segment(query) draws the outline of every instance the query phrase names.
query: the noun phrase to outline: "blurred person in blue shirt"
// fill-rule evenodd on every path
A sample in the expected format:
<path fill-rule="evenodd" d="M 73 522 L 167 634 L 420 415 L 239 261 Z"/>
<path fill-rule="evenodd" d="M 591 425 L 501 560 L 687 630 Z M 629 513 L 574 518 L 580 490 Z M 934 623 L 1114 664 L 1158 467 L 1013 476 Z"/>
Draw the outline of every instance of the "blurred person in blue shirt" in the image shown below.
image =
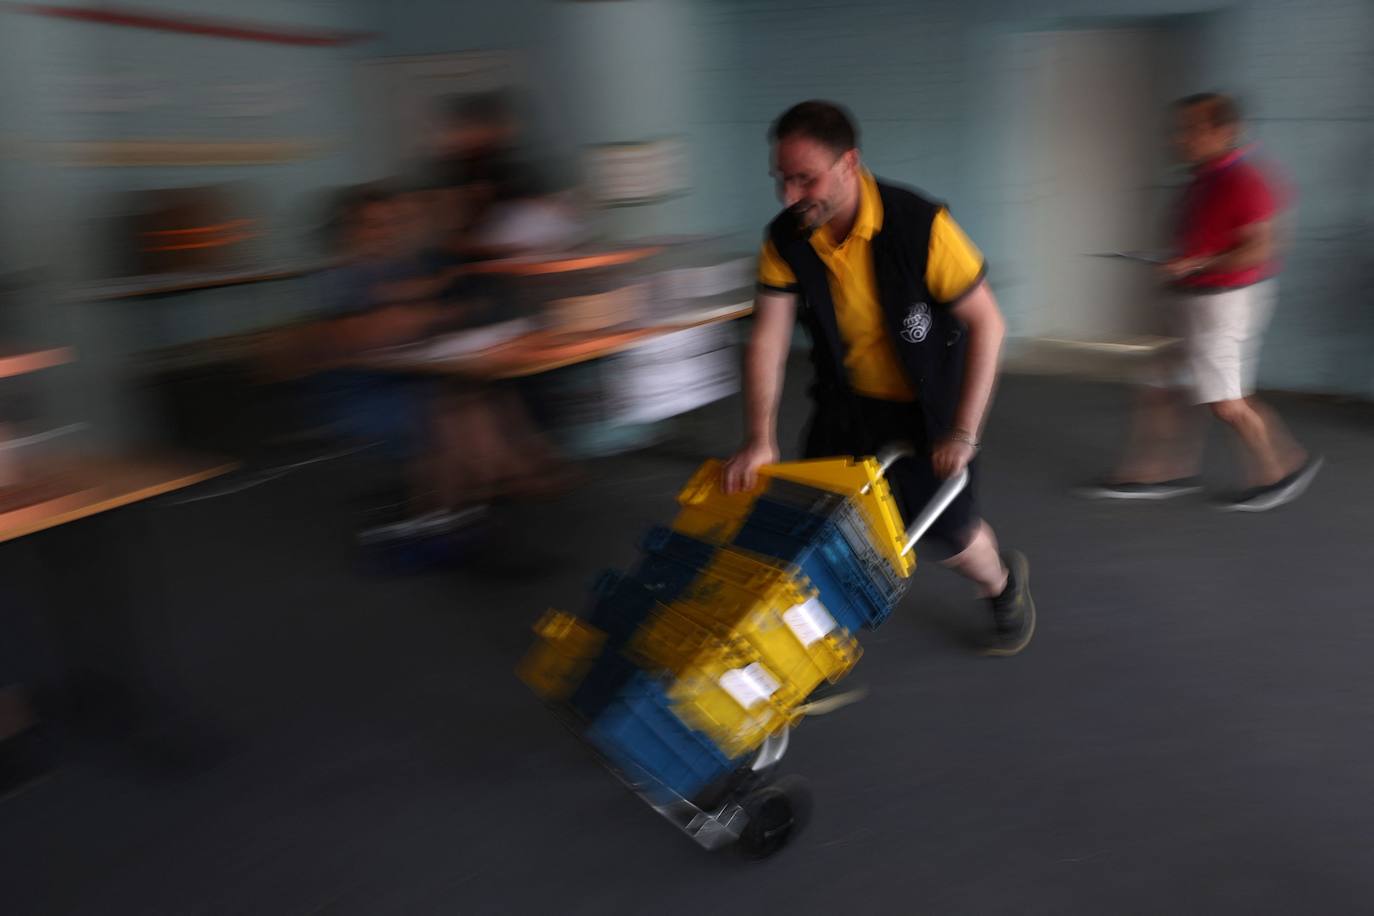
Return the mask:
<path fill-rule="evenodd" d="M 366 351 L 400 345 L 470 325 L 481 306 L 464 286 L 460 262 L 437 252 L 435 236 L 415 224 L 424 201 L 378 188 L 366 188 L 346 193 L 336 215 L 336 234 L 342 255 L 340 263 L 321 279 L 325 317 L 323 344 L 329 369 L 321 375 L 332 425 L 349 439 L 380 445 L 385 455 L 407 467 L 415 524 L 394 526 L 398 535 L 411 535 L 416 527 L 435 531 L 467 519 L 490 498 L 514 491 L 536 493 L 557 479 L 551 452 L 534 431 L 483 385 L 422 375 L 374 371 L 348 365 Z"/>

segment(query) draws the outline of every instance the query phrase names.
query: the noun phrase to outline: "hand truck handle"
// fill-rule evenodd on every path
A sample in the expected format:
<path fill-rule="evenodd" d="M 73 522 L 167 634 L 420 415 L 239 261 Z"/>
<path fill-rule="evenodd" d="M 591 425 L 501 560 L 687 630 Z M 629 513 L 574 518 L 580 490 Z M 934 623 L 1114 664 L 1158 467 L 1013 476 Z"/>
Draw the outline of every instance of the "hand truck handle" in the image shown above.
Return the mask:
<path fill-rule="evenodd" d="M 969 477 L 967 469 L 962 469 L 958 474 L 943 483 L 929 502 L 907 528 L 902 553 L 906 555 L 967 485 Z M 879 451 L 876 457 L 880 467 L 880 473 L 885 474 L 899 460 L 914 455 L 914 449 L 909 443 L 900 442 L 887 445 Z M 871 487 L 866 485 L 861 492 L 866 494 Z"/>

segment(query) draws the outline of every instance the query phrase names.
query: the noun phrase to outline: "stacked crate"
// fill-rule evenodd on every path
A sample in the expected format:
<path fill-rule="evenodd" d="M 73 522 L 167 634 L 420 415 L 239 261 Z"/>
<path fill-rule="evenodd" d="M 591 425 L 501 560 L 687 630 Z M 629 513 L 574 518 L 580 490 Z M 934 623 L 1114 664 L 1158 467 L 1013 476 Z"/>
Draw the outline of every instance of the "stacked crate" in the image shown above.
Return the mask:
<path fill-rule="evenodd" d="M 697 798 L 731 775 L 768 737 L 795 722 L 808 695 L 822 683 L 840 680 L 859 658 L 858 632 L 881 625 L 901 595 L 915 562 L 903 550 L 903 531 L 894 500 L 874 459 L 838 459 L 777 464 L 763 470 L 760 486 L 746 495 L 721 492 L 719 462 L 703 464 L 679 496 L 681 509 L 671 528 L 655 528 L 644 537 L 642 559 L 629 573 L 603 573 L 583 618 L 551 610 L 536 626 L 538 640 L 518 671 L 539 695 L 572 711 L 586 724 L 586 738 L 635 783 L 661 786 L 687 799 Z"/>

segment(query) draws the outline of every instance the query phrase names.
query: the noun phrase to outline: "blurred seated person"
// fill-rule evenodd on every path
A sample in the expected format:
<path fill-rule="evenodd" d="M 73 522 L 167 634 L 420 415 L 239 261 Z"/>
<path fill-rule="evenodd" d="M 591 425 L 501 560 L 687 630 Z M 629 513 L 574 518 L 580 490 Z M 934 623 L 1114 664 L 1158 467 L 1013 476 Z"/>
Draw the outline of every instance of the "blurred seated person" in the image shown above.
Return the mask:
<path fill-rule="evenodd" d="M 348 362 L 368 350 L 408 343 L 463 324 L 465 303 L 441 301 L 438 294 L 452 279 L 430 272 L 405 202 L 393 193 L 371 187 L 347 194 L 335 217 L 343 262 L 325 276 L 326 318 L 314 348 L 328 370 L 324 373 L 334 425 L 351 438 L 381 445 L 385 454 L 407 467 L 412 508 L 427 525 L 446 518 L 458 521 L 491 498 L 509 493 L 540 493 L 554 480 L 552 456 L 528 424 L 510 416 L 507 406 L 460 382 L 449 385 L 433 378 L 350 368 Z"/>
<path fill-rule="evenodd" d="M 585 223 L 580 220 L 569 193 L 554 193 L 528 169 L 513 172 L 495 194 L 481 221 L 471 228 L 470 249 L 475 257 L 500 258 L 566 251 L 585 239 L 587 230 Z"/>
<path fill-rule="evenodd" d="M 442 199 L 451 228 L 447 249 L 467 260 L 483 260 L 566 250 L 584 239 L 586 229 L 569 193 L 554 193 L 532 165 L 521 144 L 522 126 L 512 94 L 500 90 L 450 98 L 439 113 L 433 177 L 436 186 L 443 188 Z"/>
<path fill-rule="evenodd" d="M 467 280 L 464 269 L 467 259 L 456 252 L 450 243 L 457 226 L 449 207 L 448 189 L 421 184 L 411 184 L 392 191 L 372 189 L 354 193 L 387 200 L 390 204 L 391 238 L 387 252 L 378 252 L 389 266 L 381 279 L 371 286 L 371 296 L 392 303 L 417 302 L 452 304 L 455 312 L 471 311 L 472 304 L 461 301 L 467 290 Z M 466 323 L 462 318 L 455 317 L 457 324 Z"/>

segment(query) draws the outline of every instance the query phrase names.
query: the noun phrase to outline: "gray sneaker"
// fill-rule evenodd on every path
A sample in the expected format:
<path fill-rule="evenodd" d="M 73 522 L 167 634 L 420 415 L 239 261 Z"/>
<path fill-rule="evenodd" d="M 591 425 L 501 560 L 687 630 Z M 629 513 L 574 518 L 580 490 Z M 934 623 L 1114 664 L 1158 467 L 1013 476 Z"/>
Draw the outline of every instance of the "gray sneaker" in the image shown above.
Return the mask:
<path fill-rule="evenodd" d="M 1224 504 L 1221 508 L 1226 511 L 1261 512 L 1276 508 L 1294 500 L 1306 490 L 1324 463 L 1324 459 L 1319 456 L 1308 459 L 1295 471 L 1273 484 L 1245 491 L 1234 499 Z"/>
<path fill-rule="evenodd" d="M 1087 498 L 1154 501 L 1169 499 L 1198 492 L 1202 489 L 1199 479 L 1195 477 L 1189 477 L 1157 482 L 1119 482 L 1105 481 L 1080 488 L 1080 494 Z"/>

